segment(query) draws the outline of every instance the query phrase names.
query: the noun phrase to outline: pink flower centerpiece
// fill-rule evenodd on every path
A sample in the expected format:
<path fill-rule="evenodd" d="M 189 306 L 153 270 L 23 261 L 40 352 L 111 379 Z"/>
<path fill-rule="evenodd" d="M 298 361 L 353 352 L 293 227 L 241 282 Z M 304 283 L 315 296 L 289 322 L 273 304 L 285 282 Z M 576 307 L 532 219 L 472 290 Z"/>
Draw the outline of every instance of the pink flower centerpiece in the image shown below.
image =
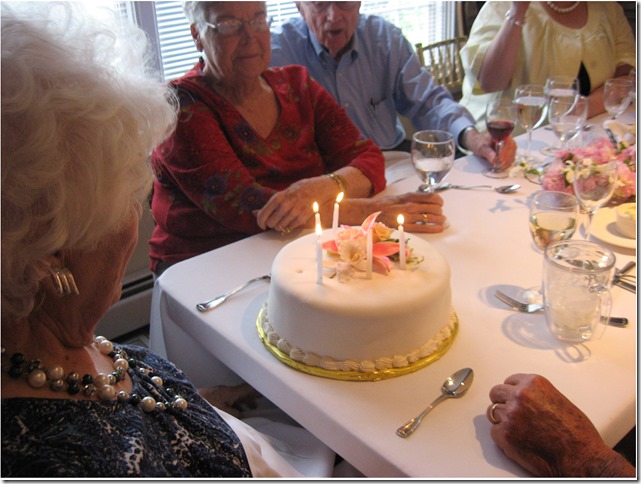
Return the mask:
<path fill-rule="evenodd" d="M 321 246 L 331 255 L 337 258 L 336 271 L 340 282 L 348 281 L 353 275 L 354 271 L 365 272 L 367 268 L 367 253 L 366 242 L 368 230 L 372 230 L 373 269 L 380 273 L 385 274 L 390 273 L 394 262 L 399 260 L 399 240 L 391 238 L 392 230 L 381 222 L 376 222 L 376 218 L 382 212 L 375 212 L 367 217 L 360 227 L 354 227 L 343 225 L 338 231 L 335 239 L 327 241 Z M 419 264 L 423 259 L 412 256 L 413 250 L 406 245 L 406 257 L 407 264 Z"/>
<path fill-rule="evenodd" d="M 574 193 L 572 181 L 575 169 L 582 168 L 594 164 L 600 165 L 612 161 L 616 161 L 618 172 L 617 186 L 614 193 L 614 198 L 627 199 L 636 196 L 636 144 L 628 145 L 623 142 L 619 142 L 616 147 L 608 138 L 601 138 L 586 146 L 570 150 L 558 150 L 557 155 L 561 160 L 550 163 L 541 177 L 542 189 Z"/>

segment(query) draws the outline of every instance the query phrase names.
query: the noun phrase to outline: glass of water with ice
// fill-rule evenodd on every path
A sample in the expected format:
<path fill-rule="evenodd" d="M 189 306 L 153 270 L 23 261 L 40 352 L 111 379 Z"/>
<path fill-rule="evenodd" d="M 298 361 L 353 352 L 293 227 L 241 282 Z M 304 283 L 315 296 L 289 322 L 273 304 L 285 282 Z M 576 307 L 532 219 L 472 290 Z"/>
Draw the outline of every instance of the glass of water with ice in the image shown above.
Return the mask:
<path fill-rule="evenodd" d="M 610 250 L 590 242 L 579 240 L 566 240 L 552 243 L 546 247 L 543 274 L 543 296 L 545 316 L 549 328 L 553 335 L 561 340 L 571 342 L 581 342 L 593 339 L 598 332 L 599 327 L 603 330 L 610 315 L 611 303 L 610 288 L 615 262 L 615 256 Z"/>

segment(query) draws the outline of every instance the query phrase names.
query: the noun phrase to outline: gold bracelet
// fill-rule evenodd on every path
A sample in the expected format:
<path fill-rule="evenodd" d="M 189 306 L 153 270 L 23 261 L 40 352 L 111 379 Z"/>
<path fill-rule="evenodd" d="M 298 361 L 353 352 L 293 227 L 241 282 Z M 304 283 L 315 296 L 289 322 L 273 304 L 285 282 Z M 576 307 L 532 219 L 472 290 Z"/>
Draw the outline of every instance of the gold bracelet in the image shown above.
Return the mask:
<path fill-rule="evenodd" d="M 505 19 L 511 22 L 518 27 L 522 28 L 525 24 L 525 20 L 517 20 L 515 16 L 510 13 L 510 11 L 508 11 L 507 13 L 506 11 Z"/>
<path fill-rule="evenodd" d="M 343 192 L 345 196 L 346 194 L 347 188 L 346 186 L 346 182 L 344 177 L 338 174 L 334 173 L 330 173 L 326 175 L 337 184 L 339 189 L 339 192 Z"/>

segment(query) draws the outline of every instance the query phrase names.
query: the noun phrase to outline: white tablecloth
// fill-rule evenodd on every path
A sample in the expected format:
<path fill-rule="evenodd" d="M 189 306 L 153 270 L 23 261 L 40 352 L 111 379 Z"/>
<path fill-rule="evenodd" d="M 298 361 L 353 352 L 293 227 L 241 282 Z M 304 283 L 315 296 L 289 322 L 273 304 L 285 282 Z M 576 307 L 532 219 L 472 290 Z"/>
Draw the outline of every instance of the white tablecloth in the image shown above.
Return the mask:
<path fill-rule="evenodd" d="M 588 414 L 609 446 L 616 444 L 636 423 L 637 348 L 636 295 L 613 286 L 613 315 L 629 317 L 628 328 L 608 327 L 600 339 L 575 346 L 557 341 L 547 330 L 544 315 L 515 313 L 492 296 L 496 288 L 514 294 L 517 290 L 541 284 L 542 256 L 532 242 L 528 228 L 528 197 L 540 187 L 521 178 L 493 180 L 481 176 L 482 164 L 475 156 L 458 159 L 446 181 L 459 184 L 521 184 L 524 188 L 512 196 L 479 190 L 469 191 L 449 190 L 442 193 L 450 227 L 442 234 L 422 236 L 444 254 L 451 266 L 453 305 L 460 319 L 460 331 L 451 349 L 439 360 L 416 373 L 378 382 L 343 382 L 307 375 L 281 364 L 265 348 L 256 334 L 256 318 L 269 289 L 267 283 L 256 283 L 206 315 L 196 311 L 195 304 L 222 293 L 253 277 L 268 273 L 274 256 L 283 245 L 306 232 L 297 232 L 284 236 L 269 231 L 172 266 L 157 280 L 154 292 L 151 333 L 152 349 L 174 361 L 198 385 L 232 383 L 242 377 L 367 476 L 449 477 L 453 478 L 527 476 L 526 472 L 503 455 L 490 438 L 490 424 L 485 416 L 490 388 L 515 372 L 542 374 Z M 464 366 L 475 369 L 475 383 L 463 398 L 444 402 L 427 417 L 420 429 L 407 440 L 397 437 L 394 430 L 417 413 L 438 395 L 446 376 Z M 409 170 L 409 176 L 390 185 L 385 193 L 401 193 L 415 190 L 420 180 Z M 604 244 L 616 253 L 618 268 L 637 257 L 635 250 Z M 551 132 L 541 128 L 535 132 L 533 151 L 548 143 L 558 143 Z M 602 117 L 591 122 L 597 127 L 589 133 L 592 138 L 598 136 Z M 520 137 L 518 146 L 524 146 L 525 138 Z"/>

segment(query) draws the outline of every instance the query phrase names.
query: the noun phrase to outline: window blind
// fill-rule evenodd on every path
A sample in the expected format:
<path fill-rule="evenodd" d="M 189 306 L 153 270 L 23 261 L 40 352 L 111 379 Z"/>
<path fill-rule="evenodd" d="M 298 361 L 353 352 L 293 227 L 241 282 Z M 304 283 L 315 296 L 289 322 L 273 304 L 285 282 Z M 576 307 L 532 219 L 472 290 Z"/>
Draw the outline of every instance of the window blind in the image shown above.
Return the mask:
<path fill-rule="evenodd" d="M 360 12 L 379 15 L 401 28 L 412 45 L 419 42 L 427 44 L 455 36 L 455 2 L 431 1 L 418 0 L 401 2 L 390 0 L 373 0 L 362 2 Z M 191 36 L 188 22 L 184 16 L 181 1 L 157 1 L 152 3 L 154 20 L 156 27 L 156 32 L 151 33 L 150 38 L 157 38 L 162 71 L 165 80 L 170 80 L 180 76 L 195 64 L 199 56 Z M 274 26 L 299 15 L 293 0 L 284 1 L 267 1 L 268 15 L 273 16 Z M 151 23 L 142 21 L 143 25 Z"/>

